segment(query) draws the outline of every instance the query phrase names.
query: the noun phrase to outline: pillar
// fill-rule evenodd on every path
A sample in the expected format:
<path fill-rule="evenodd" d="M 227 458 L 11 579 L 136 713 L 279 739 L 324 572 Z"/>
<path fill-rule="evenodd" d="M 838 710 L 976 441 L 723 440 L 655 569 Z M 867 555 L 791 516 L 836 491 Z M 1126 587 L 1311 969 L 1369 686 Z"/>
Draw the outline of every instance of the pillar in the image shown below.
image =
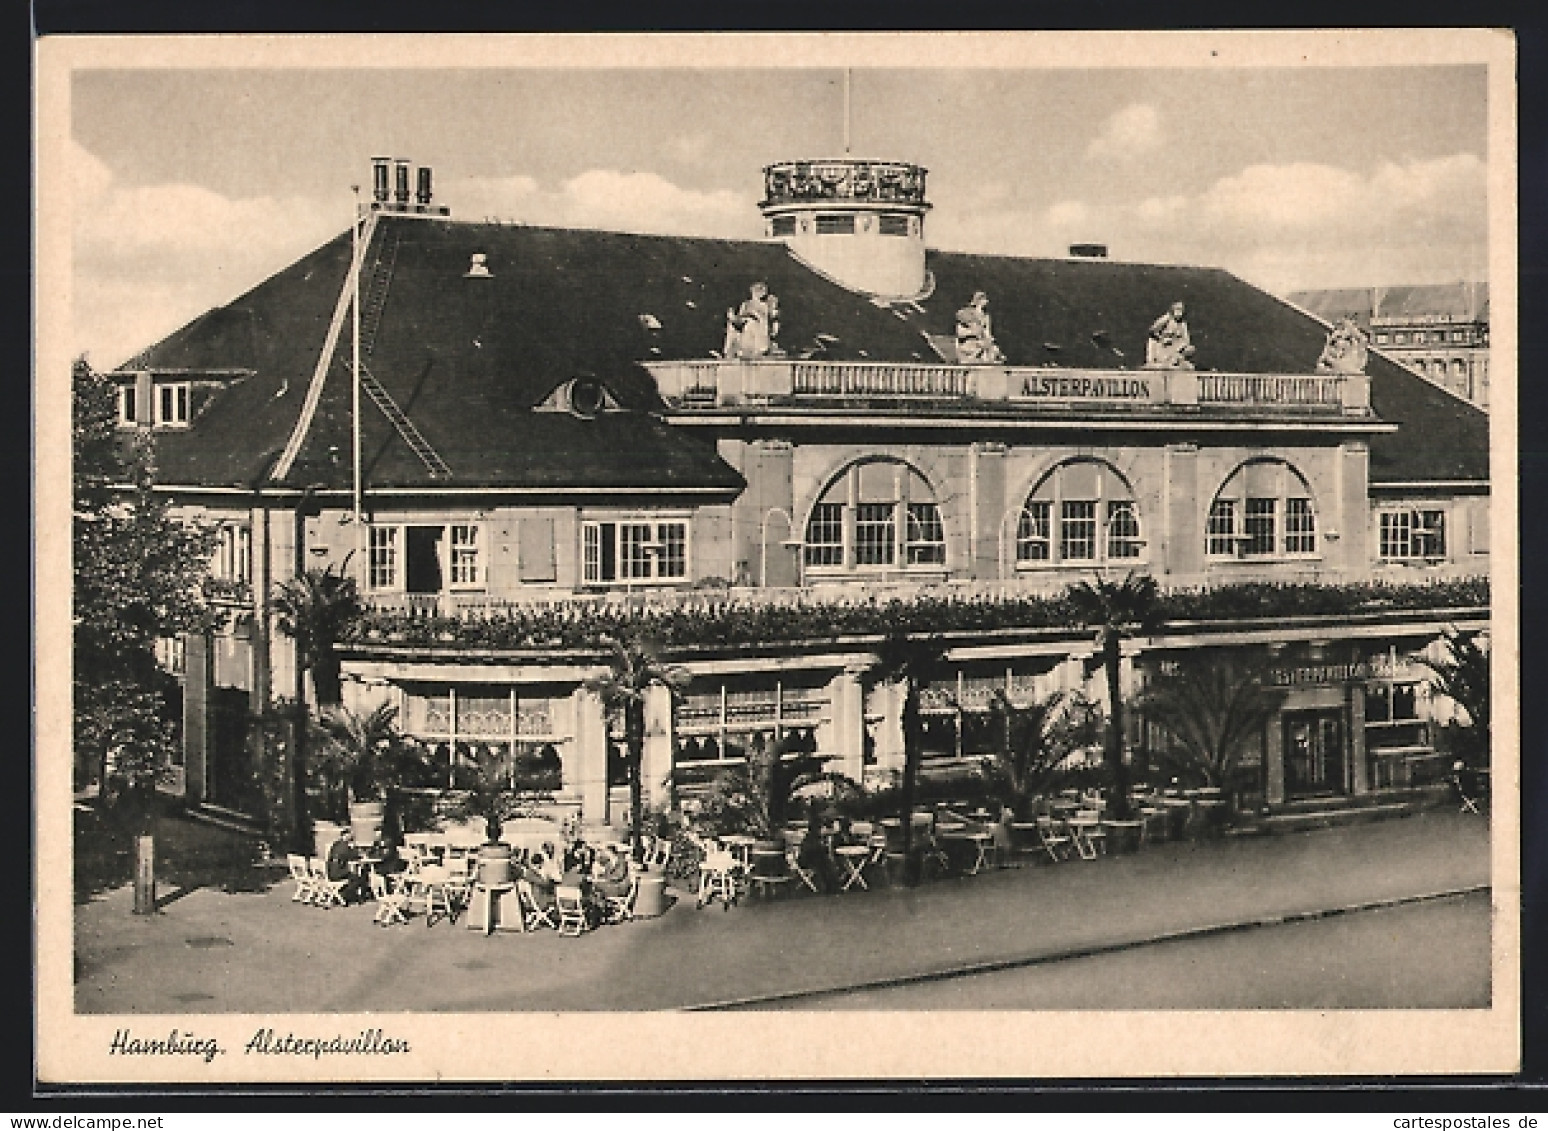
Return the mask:
<path fill-rule="evenodd" d="M 874 701 L 881 715 L 876 732 L 875 751 L 878 768 L 901 773 L 904 767 L 906 754 L 902 729 L 903 685 L 901 681 L 879 685 L 873 689 Z"/>
<path fill-rule="evenodd" d="M 1268 722 L 1264 755 L 1266 776 L 1265 801 L 1270 805 L 1282 804 L 1285 799 L 1285 785 L 1282 717 L 1277 715 Z"/>
<path fill-rule="evenodd" d="M 643 801 L 645 806 L 658 808 L 670 806 L 673 800 L 674 733 L 671 689 L 658 683 L 647 689 L 645 700 L 645 732 L 642 771 Z"/>
<path fill-rule="evenodd" d="M 1350 687 L 1349 726 L 1349 737 L 1346 744 L 1351 760 L 1351 789 L 1354 794 L 1366 794 L 1370 789 L 1368 774 L 1365 727 L 1365 689 L 1362 684 L 1356 683 Z"/>
<path fill-rule="evenodd" d="M 571 702 L 574 713 L 574 742 L 561 746 L 561 758 L 568 754 L 563 767 L 563 778 L 567 792 L 579 792 L 584 821 L 590 824 L 607 824 L 611 821 L 607 780 L 607 721 L 600 697 L 582 685 L 572 693 Z"/>
<path fill-rule="evenodd" d="M 1368 491 L 1369 449 L 1364 441 L 1342 444 L 1339 451 L 1340 471 L 1338 478 L 1340 496 L 1335 505 L 1340 516 L 1338 529 L 1339 545 L 1333 556 L 1351 578 L 1369 577 L 1373 557 L 1370 538 L 1371 517 Z"/>
<path fill-rule="evenodd" d="M 214 668 L 211 636 L 205 632 L 191 632 L 184 635 L 184 668 L 182 714 L 185 796 L 190 803 L 208 799 L 207 783 L 210 778 L 213 734 Z"/>
<path fill-rule="evenodd" d="M 975 579 L 999 579 L 1003 560 L 1007 578 L 1014 574 L 1014 521 L 1006 513 L 1017 504 L 1006 498 L 1005 465 L 1006 446 L 1001 443 L 974 443 L 970 449 L 970 558 L 965 572 Z"/>
<path fill-rule="evenodd" d="M 1157 573 L 1169 575 L 1194 575 L 1203 573 L 1205 556 L 1203 520 L 1210 502 L 1209 497 L 1201 497 L 1197 471 L 1198 449 L 1195 444 L 1168 445 L 1165 454 L 1165 493 L 1161 504 L 1165 509 Z"/>
<path fill-rule="evenodd" d="M 837 770 L 858 783 L 863 781 L 865 734 L 863 668 L 847 667 L 833 677 L 828 686 L 830 705 L 830 737 L 822 746 L 824 752 L 833 754 L 838 760 Z"/>

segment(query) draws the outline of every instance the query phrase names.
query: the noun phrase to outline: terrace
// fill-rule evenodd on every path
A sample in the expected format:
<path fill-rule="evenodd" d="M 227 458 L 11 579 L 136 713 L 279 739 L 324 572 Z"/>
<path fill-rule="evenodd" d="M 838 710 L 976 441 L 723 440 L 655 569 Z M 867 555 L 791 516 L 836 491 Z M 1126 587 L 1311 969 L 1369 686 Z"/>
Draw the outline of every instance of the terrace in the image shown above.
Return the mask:
<path fill-rule="evenodd" d="M 1305 415 L 1371 418 L 1369 377 L 1358 375 L 1221 373 L 1186 370 L 1079 370 L 1048 367 L 835 361 L 772 358 L 751 360 L 682 360 L 645 363 L 668 406 L 684 411 L 775 405 L 817 407 L 843 400 L 892 401 L 901 405 L 929 401 L 961 407 L 1034 412 L 1080 410 L 1177 413 L 1221 411 L 1264 415 Z"/>

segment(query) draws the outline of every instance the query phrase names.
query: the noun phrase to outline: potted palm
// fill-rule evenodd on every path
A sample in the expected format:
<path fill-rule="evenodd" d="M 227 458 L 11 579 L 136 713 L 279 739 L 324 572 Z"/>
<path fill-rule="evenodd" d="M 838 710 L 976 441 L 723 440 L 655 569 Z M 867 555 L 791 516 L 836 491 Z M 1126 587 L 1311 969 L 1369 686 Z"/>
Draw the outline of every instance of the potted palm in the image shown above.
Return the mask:
<path fill-rule="evenodd" d="M 533 803 L 535 796 L 522 794 L 512 788 L 512 755 L 501 747 L 491 747 L 473 750 L 475 770 L 469 787 L 452 797 L 444 813 L 454 819 L 478 819 L 484 824 L 484 843 L 478 848 L 479 878 L 486 885 L 510 883 L 512 848 L 500 840 L 504 822 L 514 818 L 534 815 Z"/>
<path fill-rule="evenodd" d="M 357 844 L 370 845 L 381 838 L 389 792 L 399 782 L 408 753 L 395 725 L 398 709 L 383 703 L 365 714 L 336 706 L 321 719 L 328 738 L 320 755 L 321 768 L 344 788 L 350 826 Z"/>

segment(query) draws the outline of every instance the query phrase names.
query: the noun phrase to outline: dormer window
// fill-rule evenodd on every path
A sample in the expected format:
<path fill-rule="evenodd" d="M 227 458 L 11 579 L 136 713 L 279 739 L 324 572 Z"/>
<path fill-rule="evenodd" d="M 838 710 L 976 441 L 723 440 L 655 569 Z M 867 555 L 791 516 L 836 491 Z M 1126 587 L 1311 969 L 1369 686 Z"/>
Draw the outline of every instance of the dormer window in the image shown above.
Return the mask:
<path fill-rule="evenodd" d="M 154 422 L 157 426 L 187 426 L 190 418 L 190 386 L 188 382 L 177 382 L 157 385 L 154 390 L 155 417 Z"/>
<path fill-rule="evenodd" d="M 560 384 L 539 404 L 532 411 L 542 413 L 566 413 L 584 420 L 591 420 L 605 414 L 625 411 L 611 391 L 600 379 L 588 374 L 583 374 Z"/>

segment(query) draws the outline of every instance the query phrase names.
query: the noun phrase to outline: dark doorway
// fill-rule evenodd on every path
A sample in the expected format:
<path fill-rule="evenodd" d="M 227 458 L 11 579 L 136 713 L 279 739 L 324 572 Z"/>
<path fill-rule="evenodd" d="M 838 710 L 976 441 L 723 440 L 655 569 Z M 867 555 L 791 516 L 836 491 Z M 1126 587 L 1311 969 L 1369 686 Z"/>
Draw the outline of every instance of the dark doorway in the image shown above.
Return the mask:
<path fill-rule="evenodd" d="M 441 545 L 445 528 L 439 526 L 411 527 L 406 528 L 406 565 L 405 590 L 411 593 L 438 593 L 443 589 L 441 567 Z"/>
<path fill-rule="evenodd" d="M 1288 797 L 1302 797 L 1342 793 L 1346 791 L 1342 712 L 1337 710 L 1287 712 L 1283 715 L 1285 788 Z"/>
<path fill-rule="evenodd" d="M 247 692 L 235 688 L 218 687 L 212 690 L 207 787 L 208 799 L 226 807 L 251 814 L 263 812 L 261 790 L 249 738 L 249 697 Z"/>

